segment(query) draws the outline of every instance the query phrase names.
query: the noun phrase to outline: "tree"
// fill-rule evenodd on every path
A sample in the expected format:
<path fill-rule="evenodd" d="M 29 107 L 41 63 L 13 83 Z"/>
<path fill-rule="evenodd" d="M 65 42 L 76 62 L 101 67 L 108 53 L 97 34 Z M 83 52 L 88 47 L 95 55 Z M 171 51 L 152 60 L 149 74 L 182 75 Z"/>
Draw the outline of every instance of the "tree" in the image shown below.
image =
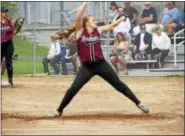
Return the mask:
<path fill-rule="evenodd" d="M 1 7 L 5 7 L 9 9 L 8 16 L 9 18 L 13 18 L 15 14 L 16 14 L 18 10 L 18 5 L 17 7 L 18 2 L 12 1 L 10 2 L 6 1 L 2 1 L 1 3 Z"/>

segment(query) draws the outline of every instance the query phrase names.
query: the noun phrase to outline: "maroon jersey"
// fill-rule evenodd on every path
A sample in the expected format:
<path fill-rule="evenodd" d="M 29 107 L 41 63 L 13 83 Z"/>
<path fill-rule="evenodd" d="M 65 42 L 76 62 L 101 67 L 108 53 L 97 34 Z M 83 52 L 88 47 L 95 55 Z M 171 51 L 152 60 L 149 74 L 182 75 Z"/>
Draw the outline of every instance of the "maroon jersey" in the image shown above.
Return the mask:
<path fill-rule="evenodd" d="M 97 60 L 103 60 L 104 58 L 101 47 L 100 35 L 100 31 L 99 33 L 98 29 L 95 29 L 92 33 L 88 33 L 86 29 L 84 28 L 82 31 L 82 33 L 78 40 L 76 41 L 77 43 L 78 49 L 78 53 L 82 62 L 95 62 Z"/>
<path fill-rule="evenodd" d="M 1 22 L 1 43 L 4 42 L 8 42 L 6 41 L 12 40 L 13 35 L 12 30 L 12 24 L 11 20 L 7 20 L 4 24 Z"/>

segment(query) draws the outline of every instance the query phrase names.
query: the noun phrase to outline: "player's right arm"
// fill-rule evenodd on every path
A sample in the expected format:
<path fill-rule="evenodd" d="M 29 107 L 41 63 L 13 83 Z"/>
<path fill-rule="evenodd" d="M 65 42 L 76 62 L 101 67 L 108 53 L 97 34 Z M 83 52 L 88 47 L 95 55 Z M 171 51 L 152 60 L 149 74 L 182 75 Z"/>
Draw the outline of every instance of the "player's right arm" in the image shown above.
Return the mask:
<path fill-rule="evenodd" d="M 76 16 L 75 25 L 76 31 L 81 30 L 83 27 L 82 23 L 82 19 L 85 9 L 87 5 L 87 2 L 83 2 L 80 7 L 78 11 L 77 12 Z"/>
<path fill-rule="evenodd" d="M 83 28 L 82 20 L 85 9 L 87 5 L 87 2 L 83 2 L 80 7 L 78 11 L 77 11 L 75 23 L 76 35 L 76 39 L 78 39 L 81 34 L 81 32 Z"/>

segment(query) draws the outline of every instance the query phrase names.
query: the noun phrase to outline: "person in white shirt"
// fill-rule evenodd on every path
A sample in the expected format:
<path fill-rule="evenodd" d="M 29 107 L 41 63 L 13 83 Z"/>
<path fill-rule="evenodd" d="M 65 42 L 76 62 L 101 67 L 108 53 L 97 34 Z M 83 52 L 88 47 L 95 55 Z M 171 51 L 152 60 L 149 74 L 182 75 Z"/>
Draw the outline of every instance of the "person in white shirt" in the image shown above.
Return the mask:
<path fill-rule="evenodd" d="M 160 65 L 158 66 L 159 68 L 163 66 L 162 65 L 169 52 L 171 45 L 171 41 L 167 34 L 161 30 L 160 26 L 157 26 L 154 30 L 153 38 L 152 49 L 151 55 L 152 59 L 155 59 L 157 57 L 159 62 L 158 64 Z"/>
<path fill-rule="evenodd" d="M 53 74 L 59 74 L 60 71 L 58 66 L 57 65 L 57 64 L 60 60 L 61 47 L 60 46 L 60 41 L 58 40 L 59 36 L 58 37 L 57 33 L 51 33 L 51 39 L 52 43 L 51 43 L 49 51 L 47 57 L 43 58 L 43 65 L 44 73 L 48 73 L 49 76 L 50 74 L 50 72 L 48 68 L 48 63 L 50 63 L 50 64 L 53 68 L 55 73 Z"/>
<path fill-rule="evenodd" d="M 123 21 L 113 29 L 113 33 L 115 38 L 118 32 L 122 32 L 122 33 L 126 34 L 126 38 L 128 39 L 129 45 L 131 45 L 131 36 L 129 32 L 131 28 L 131 24 L 129 18 L 127 18 L 126 21 Z M 124 14 L 124 9 L 121 7 L 119 7 L 118 10 L 118 15 L 114 18 L 113 23 L 116 19 L 117 20 L 118 17 Z"/>
<path fill-rule="evenodd" d="M 147 25 L 143 24 L 138 25 L 140 26 L 140 30 L 141 32 L 137 35 L 136 35 L 134 43 L 134 47 L 133 51 L 132 56 L 134 60 L 144 60 L 149 59 L 149 54 L 151 53 L 152 41 L 152 35 L 146 31 L 146 26 Z"/>
<path fill-rule="evenodd" d="M 120 63 L 122 65 L 123 69 L 125 72 L 125 74 L 129 74 L 128 73 L 126 65 L 126 62 L 129 58 L 129 53 L 128 55 L 129 48 L 129 44 L 126 38 L 125 34 L 122 33 L 122 32 L 118 32 L 120 33 L 117 33 L 116 39 L 114 43 L 113 50 L 113 52 L 110 56 L 111 58 L 111 62 L 115 68 L 115 72 L 118 73 L 118 68 L 117 63 Z"/>

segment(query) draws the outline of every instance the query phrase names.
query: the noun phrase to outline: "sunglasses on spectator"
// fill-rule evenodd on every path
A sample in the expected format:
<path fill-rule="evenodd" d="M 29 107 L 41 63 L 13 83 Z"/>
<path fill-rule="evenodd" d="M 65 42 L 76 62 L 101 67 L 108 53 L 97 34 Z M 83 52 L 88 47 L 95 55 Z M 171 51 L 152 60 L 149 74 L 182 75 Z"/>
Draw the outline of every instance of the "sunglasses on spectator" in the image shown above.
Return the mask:
<path fill-rule="evenodd" d="M 140 28 L 141 30 L 145 30 L 147 28 Z"/>
<path fill-rule="evenodd" d="M 151 5 L 149 4 L 145 4 L 146 7 L 147 5 L 147 7 Z"/>
<path fill-rule="evenodd" d="M 126 5 L 131 4 L 129 3 L 123 3 Z"/>

